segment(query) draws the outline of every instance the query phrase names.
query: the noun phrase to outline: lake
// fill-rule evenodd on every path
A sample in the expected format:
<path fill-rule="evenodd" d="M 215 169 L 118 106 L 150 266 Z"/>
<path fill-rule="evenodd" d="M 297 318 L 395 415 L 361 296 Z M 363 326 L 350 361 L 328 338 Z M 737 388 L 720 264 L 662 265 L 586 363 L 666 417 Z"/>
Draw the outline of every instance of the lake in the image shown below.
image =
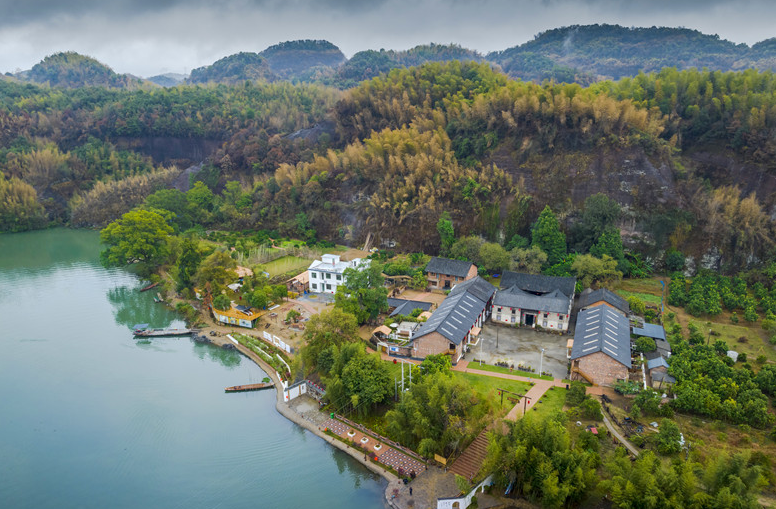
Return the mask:
<path fill-rule="evenodd" d="M 153 292 L 137 292 L 144 284 L 128 270 L 102 268 L 98 263 L 99 239 L 97 232 L 58 229 L 0 236 L 0 454 L 0 507 L 17 508 L 280 508 L 381 508 L 385 481 L 307 431 L 290 422 L 275 411 L 275 391 L 225 394 L 223 387 L 261 381 L 266 375 L 259 367 L 238 353 L 194 342 L 188 338 L 166 338 L 143 341 L 134 340 L 130 328 L 138 322 L 157 327 L 183 324 L 174 313 L 153 301 Z"/>

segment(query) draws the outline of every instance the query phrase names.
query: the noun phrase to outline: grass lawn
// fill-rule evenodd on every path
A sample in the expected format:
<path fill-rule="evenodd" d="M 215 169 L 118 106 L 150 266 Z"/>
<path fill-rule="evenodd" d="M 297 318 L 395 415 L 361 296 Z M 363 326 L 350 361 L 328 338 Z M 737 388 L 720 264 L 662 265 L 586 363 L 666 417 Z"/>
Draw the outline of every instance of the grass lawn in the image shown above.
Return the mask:
<path fill-rule="evenodd" d="M 479 362 L 472 361 L 469 365 L 469 369 L 476 369 L 478 370 L 506 374 L 546 380 L 553 380 L 553 377 L 549 376 L 543 376 L 536 373 L 531 373 L 518 370 L 512 370 L 504 367 L 491 365 L 483 363 L 481 366 Z"/>
<path fill-rule="evenodd" d="M 455 377 L 464 380 L 481 395 L 485 397 L 492 397 L 497 407 L 502 399 L 497 393 L 497 389 L 502 389 L 519 394 L 523 394 L 529 390 L 532 385 L 528 383 L 502 379 L 482 375 L 478 375 L 467 373 L 453 372 Z M 516 404 L 508 400 L 505 393 L 502 409 L 508 411 Z"/>
<path fill-rule="evenodd" d="M 619 289 L 621 290 L 616 290 L 616 293 L 627 299 L 629 297 L 636 297 L 645 302 L 645 303 L 658 305 L 661 303 L 661 299 L 660 295 L 656 295 L 639 292 L 635 292 Z"/>
<path fill-rule="evenodd" d="M 552 387 L 545 393 L 539 401 L 535 404 L 530 412 L 531 413 L 542 419 L 556 411 L 562 410 L 565 403 L 566 388 Z"/>
<path fill-rule="evenodd" d="M 270 262 L 260 265 L 260 268 L 270 274 L 270 278 L 293 271 L 297 271 L 301 272 L 309 266 L 311 262 L 311 259 L 288 255 L 278 258 Z"/>
<path fill-rule="evenodd" d="M 618 289 L 626 292 L 637 293 L 641 293 L 659 297 L 662 293 L 662 286 L 660 282 L 660 278 L 655 277 L 651 278 L 638 279 L 636 278 L 630 279 L 630 278 L 622 280 Z"/>

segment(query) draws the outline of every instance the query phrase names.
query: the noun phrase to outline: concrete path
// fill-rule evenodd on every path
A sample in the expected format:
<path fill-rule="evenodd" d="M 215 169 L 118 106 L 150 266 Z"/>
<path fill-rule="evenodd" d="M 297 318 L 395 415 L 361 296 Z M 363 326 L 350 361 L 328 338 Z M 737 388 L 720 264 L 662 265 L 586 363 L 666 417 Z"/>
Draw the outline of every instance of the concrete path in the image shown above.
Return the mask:
<path fill-rule="evenodd" d="M 553 381 L 541 380 L 537 380 L 535 384 L 517 403 L 507 415 L 505 420 L 516 421 L 518 417 L 524 416 L 524 411 L 526 412 L 530 411 L 533 407 L 545 393 L 549 389 L 554 386 Z M 525 401 L 527 398 L 528 402 Z"/>
<path fill-rule="evenodd" d="M 638 457 L 640 451 L 637 449 L 620 434 L 611 423 L 608 419 L 604 413 L 603 416 L 603 420 L 608 429 L 612 434 L 616 438 L 636 457 Z"/>

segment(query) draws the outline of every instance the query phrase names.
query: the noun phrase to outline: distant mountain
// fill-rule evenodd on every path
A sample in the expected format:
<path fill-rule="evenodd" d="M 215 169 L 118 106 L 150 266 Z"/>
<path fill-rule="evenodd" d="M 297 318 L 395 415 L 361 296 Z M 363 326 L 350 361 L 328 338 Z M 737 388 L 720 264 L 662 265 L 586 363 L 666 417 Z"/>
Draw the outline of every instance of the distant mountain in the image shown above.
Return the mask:
<path fill-rule="evenodd" d="M 100 86 L 112 88 L 135 88 L 143 85 L 143 80 L 133 76 L 115 73 L 111 68 L 93 58 L 73 52 L 60 52 L 46 57 L 28 72 L 19 74 L 20 78 L 37 83 L 66 88 L 77 88 L 87 86 Z"/>
<path fill-rule="evenodd" d="M 773 69 L 776 55 L 776 43 L 773 39 L 759 43 L 750 48 L 744 44 L 737 45 L 716 35 L 708 35 L 692 29 L 659 27 L 645 28 L 629 28 L 616 25 L 589 25 L 558 28 L 541 33 L 533 40 L 505 50 L 488 54 L 487 59 L 501 66 L 504 71 L 512 77 L 533 80 L 554 78 L 558 81 L 589 81 L 593 79 L 616 79 L 644 72 L 655 72 L 664 67 L 675 67 L 681 70 L 693 67 L 724 71 L 748 67 L 757 67 L 761 69 Z"/>
<path fill-rule="evenodd" d="M 193 84 L 213 82 L 217 83 L 234 84 L 246 81 L 274 81 L 279 78 L 272 71 L 266 58 L 256 53 L 242 52 L 221 59 L 209 66 L 205 66 L 192 70 L 188 82 Z"/>
<path fill-rule="evenodd" d="M 147 81 L 149 81 L 163 87 L 173 87 L 185 81 L 187 77 L 186 75 L 177 73 L 166 73 L 164 74 L 158 75 L 147 78 Z"/>
<path fill-rule="evenodd" d="M 453 60 L 470 61 L 480 61 L 484 59 L 482 55 L 475 51 L 453 44 L 444 45 L 431 43 L 427 45 L 420 45 L 405 51 L 383 50 L 378 51 L 370 50 L 358 52 L 337 71 L 336 78 L 336 83 L 342 87 L 353 86 L 361 81 L 372 78 L 396 68 L 417 66 L 429 62 L 441 62 Z"/>
<path fill-rule="evenodd" d="M 296 81 L 317 81 L 320 77 L 333 74 L 333 70 L 348 60 L 336 45 L 324 40 L 297 40 L 284 42 L 270 47 L 260 53 L 267 61 L 272 72 L 281 78 Z"/>

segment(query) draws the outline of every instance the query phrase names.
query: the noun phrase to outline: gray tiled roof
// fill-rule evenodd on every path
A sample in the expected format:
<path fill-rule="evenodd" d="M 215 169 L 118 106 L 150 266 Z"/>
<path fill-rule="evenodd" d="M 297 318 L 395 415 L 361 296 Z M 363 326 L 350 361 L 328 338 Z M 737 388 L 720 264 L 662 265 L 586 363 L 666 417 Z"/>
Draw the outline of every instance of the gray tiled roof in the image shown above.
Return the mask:
<path fill-rule="evenodd" d="M 501 276 L 500 288 L 508 288 L 517 285 L 521 290 L 532 293 L 540 293 L 545 294 L 557 289 L 563 294 L 572 298 L 575 292 L 576 278 L 572 277 L 562 277 L 538 275 L 506 271 Z"/>
<path fill-rule="evenodd" d="M 459 283 L 451 290 L 450 295 L 454 295 L 464 291 L 469 292 L 479 299 L 487 303 L 496 292 L 496 288 L 491 284 L 479 276 L 477 276 L 469 280 Z"/>
<path fill-rule="evenodd" d="M 669 374 L 660 371 L 656 371 L 650 375 L 653 382 L 658 382 L 662 381 L 666 383 L 672 383 L 670 384 L 676 383 L 676 379 Z"/>
<path fill-rule="evenodd" d="M 495 291 L 494 287 L 480 277 L 477 277 L 458 285 L 434 312 L 431 317 L 416 330 L 413 340 L 436 331 L 453 343 L 460 344 L 485 308 L 487 302 Z M 486 299 L 478 298 L 483 295 Z"/>
<path fill-rule="evenodd" d="M 493 300 L 493 305 L 507 307 L 556 313 L 569 314 L 570 298 L 562 294 L 559 290 L 555 290 L 551 293 L 539 296 L 526 292 L 515 286 L 509 287 L 511 288 L 499 290 Z"/>
<path fill-rule="evenodd" d="M 603 301 L 622 311 L 627 314 L 630 311 L 628 302 L 624 298 L 605 288 L 603 288 L 587 293 L 583 293 L 580 299 L 579 305 L 581 310 L 597 302 Z"/>
<path fill-rule="evenodd" d="M 654 358 L 647 361 L 647 369 L 651 370 L 659 367 L 663 367 L 668 368 L 668 364 L 665 359 L 661 356 Z"/>
<path fill-rule="evenodd" d="M 455 260 L 437 257 L 433 257 L 426 267 L 426 272 L 448 275 L 462 277 L 466 277 L 472 265 L 472 262 L 459 260 Z"/>
<path fill-rule="evenodd" d="M 666 338 L 664 329 L 662 325 L 645 323 L 642 328 L 633 327 L 633 333 L 638 336 L 649 337 L 654 339 L 665 340 Z"/>
<path fill-rule="evenodd" d="M 580 358 L 599 351 L 604 353 L 627 367 L 631 367 L 631 354 L 630 331 L 628 319 L 607 306 L 602 304 L 583 311 L 578 314 L 571 357 L 572 360 Z"/>
<path fill-rule="evenodd" d="M 388 298 L 387 301 L 389 307 L 395 308 L 393 312 L 389 316 L 403 315 L 404 316 L 409 315 L 414 309 L 420 309 L 425 312 L 431 308 L 432 304 L 428 302 L 410 300 L 404 299 Z"/>

